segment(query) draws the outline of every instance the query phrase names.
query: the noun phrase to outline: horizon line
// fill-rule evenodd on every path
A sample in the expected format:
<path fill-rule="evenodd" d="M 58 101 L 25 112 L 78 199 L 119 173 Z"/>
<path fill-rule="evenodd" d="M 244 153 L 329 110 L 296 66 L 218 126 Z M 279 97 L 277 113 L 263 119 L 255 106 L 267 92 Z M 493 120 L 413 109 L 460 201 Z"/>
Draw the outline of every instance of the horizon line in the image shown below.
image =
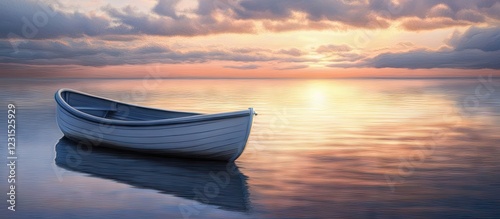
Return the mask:
<path fill-rule="evenodd" d="M 259 80 L 263 79 L 268 80 L 301 80 L 330 79 L 392 79 L 454 79 L 474 79 L 484 75 L 479 75 L 475 76 L 451 76 L 421 77 L 417 76 L 413 77 L 309 77 L 311 78 L 305 77 L 149 77 L 149 79 L 166 80 Z M 83 77 L 0 77 L 1 79 L 8 80 L 132 80 L 145 79 L 145 77 Z M 500 78 L 500 76 L 491 75 L 491 78 Z"/>

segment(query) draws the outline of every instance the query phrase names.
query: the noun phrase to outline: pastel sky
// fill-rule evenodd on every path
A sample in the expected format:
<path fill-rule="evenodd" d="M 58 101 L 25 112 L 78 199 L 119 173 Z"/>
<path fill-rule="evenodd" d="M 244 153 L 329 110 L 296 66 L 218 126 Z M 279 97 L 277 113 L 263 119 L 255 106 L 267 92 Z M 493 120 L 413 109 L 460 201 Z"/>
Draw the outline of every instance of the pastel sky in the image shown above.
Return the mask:
<path fill-rule="evenodd" d="M 0 77 L 141 77 L 148 73 L 164 77 L 233 77 L 237 78 L 270 77 L 456 77 L 490 74 L 500 76 L 500 0 L 243 0 L 63 0 L 53 1 L 1 0 L 0 5 Z"/>

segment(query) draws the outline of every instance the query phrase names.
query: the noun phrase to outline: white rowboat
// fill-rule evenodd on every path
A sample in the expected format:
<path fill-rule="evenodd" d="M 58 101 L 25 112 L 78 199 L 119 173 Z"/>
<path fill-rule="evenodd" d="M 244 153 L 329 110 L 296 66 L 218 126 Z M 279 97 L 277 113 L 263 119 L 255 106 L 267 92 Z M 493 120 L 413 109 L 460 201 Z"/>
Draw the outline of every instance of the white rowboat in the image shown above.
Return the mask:
<path fill-rule="evenodd" d="M 104 146 L 162 155 L 167 155 L 200 159 L 205 159 L 229 161 L 234 161 L 240 156 L 244 149 L 250 133 L 253 117 L 255 113 L 252 108 L 241 111 L 213 114 L 204 114 L 163 110 L 138 106 L 100 97 L 69 89 L 59 89 L 54 96 L 57 104 L 57 124 L 66 137 L 86 147 L 91 146 Z"/>

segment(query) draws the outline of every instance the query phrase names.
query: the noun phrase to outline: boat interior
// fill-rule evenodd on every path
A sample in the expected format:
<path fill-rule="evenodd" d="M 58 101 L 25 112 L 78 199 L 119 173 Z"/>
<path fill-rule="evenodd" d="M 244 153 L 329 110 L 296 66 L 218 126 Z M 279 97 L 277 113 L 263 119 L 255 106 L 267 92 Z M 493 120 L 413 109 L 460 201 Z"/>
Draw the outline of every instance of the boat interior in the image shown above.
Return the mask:
<path fill-rule="evenodd" d="M 133 121 L 145 121 L 176 118 L 197 115 L 201 115 L 197 113 L 181 112 L 154 109 L 126 104 L 110 100 L 87 95 L 69 91 L 63 91 L 61 94 L 64 101 L 74 108 L 84 113 L 103 118 L 116 120 Z"/>

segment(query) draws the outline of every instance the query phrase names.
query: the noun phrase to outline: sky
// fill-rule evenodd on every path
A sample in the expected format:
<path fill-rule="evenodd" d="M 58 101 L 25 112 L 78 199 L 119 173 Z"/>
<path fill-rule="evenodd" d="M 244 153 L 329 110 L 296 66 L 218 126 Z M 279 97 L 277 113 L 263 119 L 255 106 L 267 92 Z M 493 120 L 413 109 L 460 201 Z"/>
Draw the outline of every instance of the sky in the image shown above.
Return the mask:
<path fill-rule="evenodd" d="M 57 77 L 80 78 L 91 77 L 118 78 L 141 77 L 148 75 L 169 78 L 290 78 L 381 77 L 472 77 L 479 75 L 500 75 L 500 0 L 267 0 L 146 0 L 142 1 L 122 0 L 60 0 L 56 1 L 2 0 L 0 4 L 0 77 Z"/>

